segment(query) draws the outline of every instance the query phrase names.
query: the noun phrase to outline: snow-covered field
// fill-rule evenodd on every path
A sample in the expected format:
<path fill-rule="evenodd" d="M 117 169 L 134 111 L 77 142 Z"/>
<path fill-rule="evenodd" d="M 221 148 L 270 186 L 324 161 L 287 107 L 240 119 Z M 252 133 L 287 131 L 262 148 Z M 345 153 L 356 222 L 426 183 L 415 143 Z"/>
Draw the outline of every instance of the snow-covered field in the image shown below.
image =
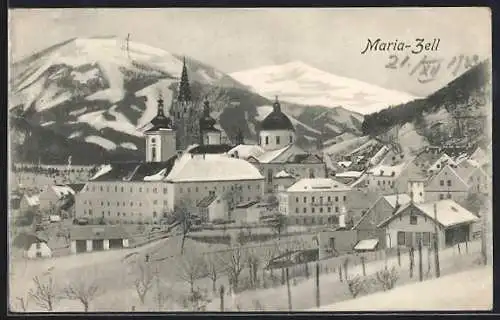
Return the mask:
<path fill-rule="evenodd" d="M 468 311 L 491 310 L 493 306 L 493 268 L 490 266 L 483 266 L 471 270 L 465 271 L 418 283 L 404 285 L 389 291 L 376 293 L 358 298 L 309 310 L 312 311 L 422 311 Z"/>

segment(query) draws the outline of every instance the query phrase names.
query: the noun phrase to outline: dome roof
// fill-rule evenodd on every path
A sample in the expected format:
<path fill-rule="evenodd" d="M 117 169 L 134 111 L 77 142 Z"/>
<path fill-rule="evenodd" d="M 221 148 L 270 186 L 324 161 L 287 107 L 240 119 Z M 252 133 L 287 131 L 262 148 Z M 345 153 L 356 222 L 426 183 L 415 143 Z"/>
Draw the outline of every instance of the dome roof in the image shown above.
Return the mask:
<path fill-rule="evenodd" d="M 276 96 L 276 100 L 273 105 L 273 111 L 262 121 L 260 130 L 288 130 L 295 131 L 295 128 L 290 120 L 281 110 L 280 104 Z"/>
<path fill-rule="evenodd" d="M 147 132 L 158 131 L 156 130 L 163 129 L 173 129 L 173 127 L 172 122 L 170 118 L 165 116 L 163 109 L 163 102 L 162 98 L 158 98 L 158 108 L 157 115 L 149 122 L 153 125 L 152 126 Z"/>

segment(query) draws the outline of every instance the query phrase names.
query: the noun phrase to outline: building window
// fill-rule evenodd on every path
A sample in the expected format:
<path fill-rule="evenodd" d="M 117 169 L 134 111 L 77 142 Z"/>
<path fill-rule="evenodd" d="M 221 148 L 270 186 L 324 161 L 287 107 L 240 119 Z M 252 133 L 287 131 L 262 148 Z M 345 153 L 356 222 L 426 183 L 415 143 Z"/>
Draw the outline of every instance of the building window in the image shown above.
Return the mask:
<path fill-rule="evenodd" d="M 296 201 L 298 204 L 299 200 L 299 199 L 300 198 L 296 197 Z"/>
<path fill-rule="evenodd" d="M 307 209 L 305 208 L 303 208 L 303 213 L 307 213 Z"/>
<path fill-rule="evenodd" d="M 163 193 L 166 194 L 167 194 L 167 188 L 163 188 Z"/>
<path fill-rule="evenodd" d="M 452 197 L 450 193 L 447 194 L 447 199 L 451 199 Z"/>
<path fill-rule="evenodd" d="M 451 186 L 452 184 L 451 185 L 451 180 L 447 180 L 447 186 Z"/>
<path fill-rule="evenodd" d="M 329 206 L 327 211 L 330 213 L 332 208 L 330 207 Z"/>
<path fill-rule="evenodd" d="M 153 188 L 153 193 L 157 193 L 157 191 L 158 193 L 157 188 Z"/>
<path fill-rule="evenodd" d="M 430 244 L 430 232 L 424 232 L 423 235 L 423 245 L 425 246 L 429 246 Z"/>
<path fill-rule="evenodd" d="M 311 212 L 314 213 L 315 213 L 315 208 L 313 208 L 315 207 L 311 208 Z"/>
<path fill-rule="evenodd" d="M 268 172 L 268 182 L 271 182 L 272 180 L 272 176 L 273 174 L 272 169 L 269 169 Z"/>
<path fill-rule="evenodd" d="M 133 201 L 131 201 L 130 204 L 131 208 L 133 205 Z"/>
<path fill-rule="evenodd" d="M 304 197 L 303 200 L 304 203 L 307 203 L 307 197 Z"/>
<path fill-rule="evenodd" d="M 152 147 L 151 150 L 151 156 L 152 160 L 155 160 L 156 158 L 156 147 Z"/>
<path fill-rule="evenodd" d="M 324 203 L 323 202 L 323 197 L 321 195 L 320 200 L 320 204 Z"/>
<path fill-rule="evenodd" d="M 377 180 L 377 185 L 380 186 L 380 180 Z"/>
<path fill-rule="evenodd" d="M 328 202 L 331 202 L 331 196 L 328 196 L 327 199 Z"/>
<path fill-rule="evenodd" d="M 188 194 L 189 193 L 191 192 L 191 188 L 189 186 L 187 189 Z"/>
<path fill-rule="evenodd" d="M 107 205 L 109 208 L 110 204 L 110 203 L 111 202 L 107 201 Z"/>
<path fill-rule="evenodd" d="M 292 143 L 293 141 L 293 137 L 291 136 L 289 136 L 289 143 Z"/>
<path fill-rule="evenodd" d="M 251 185 L 248 185 L 248 190 L 251 190 Z"/>
<path fill-rule="evenodd" d="M 120 216 L 120 212 L 117 212 L 117 216 Z"/>
<path fill-rule="evenodd" d="M 320 207 L 320 213 L 323 213 L 323 209 L 324 208 Z"/>
<path fill-rule="evenodd" d="M 416 225 L 417 223 L 417 216 L 415 215 L 410 215 L 410 224 L 412 225 Z"/>
<path fill-rule="evenodd" d="M 338 196 L 335 196 L 335 201 L 338 202 L 339 200 Z"/>
<path fill-rule="evenodd" d="M 117 207 L 121 206 L 120 205 L 119 201 L 117 201 Z"/>
<path fill-rule="evenodd" d="M 299 208 L 296 208 L 295 212 L 298 213 L 299 213 Z"/>
<path fill-rule="evenodd" d="M 443 200 L 444 199 L 444 195 L 442 194 L 440 194 L 439 197 L 440 200 Z"/>
<path fill-rule="evenodd" d="M 104 202 L 102 200 L 101 202 L 101 206 L 104 206 Z"/>
<path fill-rule="evenodd" d="M 115 192 L 118 192 L 118 188 L 119 187 L 115 186 Z"/>
<path fill-rule="evenodd" d="M 343 200 L 345 203 L 347 198 L 345 197 L 347 196 L 343 196 Z"/>
<path fill-rule="evenodd" d="M 168 205 L 168 201 L 166 200 L 164 200 L 163 203 L 164 206 L 167 206 Z"/>
<path fill-rule="evenodd" d="M 397 234 L 397 244 L 400 246 L 404 246 L 405 244 L 405 233 L 401 231 L 400 230 Z"/>
<path fill-rule="evenodd" d="M 89 209 L 89 215 L 93 215 L 92 209 Z"/>
<path fill-rule="evenodd" d="M 269 143 L 269 138 L 267 135 L 265 138 L 265 144 L 268 145 Z"/>
<path fill-rule="evenodd" d="M 39 250 L 41 249 L 41 243 L 37 242 L 36 245 L 36 249 Z"/>
<path fill-rule="evenodd" d="M 103 186 L 100 186 L 100 191 L 103 192 Z"/>
<path fill-rule="evenodd" d="M 108 216 L 110 216 L 110 211 L 108 211 Z"/>
<path fill-rule="evenodd" d="M 197 187 L 195 187 L 195 192 L 199 192 L 199 188 Z"/>
<path fill-rule="evenodd" d="M 278 136 L 276 136 L 276 144 L 279 145 L 280 143 L 280 137 Z"/>
<path fill-rule="evenodd" d="M 440 186 L 444 186 L 444 180 L 440 180 Z"/>
<path fill-rule="evenodd" d="M 337 205 L 335 208 L 335 212 L 338 213 L 339 212 L 339 208 Z"/>
<path fill-rule="evenodd" d="M 315 198 L 313 195 L 311 198 L 311 202 L 314 203 L 315 202 Z"/>

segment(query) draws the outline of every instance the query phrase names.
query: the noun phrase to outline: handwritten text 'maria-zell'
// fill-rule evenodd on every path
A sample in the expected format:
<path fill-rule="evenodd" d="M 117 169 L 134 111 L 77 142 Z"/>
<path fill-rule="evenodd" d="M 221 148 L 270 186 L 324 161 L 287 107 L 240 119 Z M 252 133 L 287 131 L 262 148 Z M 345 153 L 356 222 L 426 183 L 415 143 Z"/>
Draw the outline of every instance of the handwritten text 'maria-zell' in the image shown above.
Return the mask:
<path fill-rule="evenodd" d="M 440 39 L 436 38 L 429 40 L 422 38 L 417 38 L 412 42 L 408 42 L 396 40 L 387 42 L 388 41 L 383 41 L 379 38 L 375 40 L 368 39 L 365 47 L 361 54 L 364 54 L 369 51 L 371 52 L 382 51 L 380 52 L 399 51 L 403 51 L 410 50 L 412 54 L 418 54 L 424 52 L 428 52 L 437 51 L 440 43 Z"/>

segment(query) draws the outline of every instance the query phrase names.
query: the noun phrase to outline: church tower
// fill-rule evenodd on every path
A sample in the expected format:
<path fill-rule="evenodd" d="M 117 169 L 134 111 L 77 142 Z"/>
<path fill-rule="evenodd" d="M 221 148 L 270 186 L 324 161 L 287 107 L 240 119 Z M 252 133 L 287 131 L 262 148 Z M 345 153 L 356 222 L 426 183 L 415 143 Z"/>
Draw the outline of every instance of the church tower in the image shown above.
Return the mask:
<path fill-rule="evenodd" d="M 177 94 L 173 101 L 170 109 L 174 122 L 174 127 L 176 131 L 176 149 L 179 151 L 184 151 L 189 145 L 196 144 L 199 142 L 198 113 L 195 107 L 189 83 L 185 57 L 184 57 L 182 72 Z"/>
<path fill-rule="evenodd" d="M 145 132 L 146 146 L 146 162 L 164 162 L 176 154 L 176 133 L 173 127 L 171 119 L 165 116 L 163 99 L 160 97 L 158 100 L 158 106 L 157 115 L 152 119 L 150 123 L 153 126 Z"/>
<path fill-rule="evenodd" d="M 273 111 L 261 122 L 259 133 L 259 144 L 263 149 L 267 151 L 281 149 L 295 142 L 295 128 L 290 120 L 281 110 L 281 105 L 277 96 L 273 106 Z"/>
<path fill-rule="evenodd" d="M 210 116 L 210 110 L 209 101 L 205 99 L 204 103 L 203 116 L 199 119 L 200 137 L 201 135 L 200 144 L 205 145 L 221 145 L 221 132 L 219 129 L 215 128 L 216 120 Z"/>

